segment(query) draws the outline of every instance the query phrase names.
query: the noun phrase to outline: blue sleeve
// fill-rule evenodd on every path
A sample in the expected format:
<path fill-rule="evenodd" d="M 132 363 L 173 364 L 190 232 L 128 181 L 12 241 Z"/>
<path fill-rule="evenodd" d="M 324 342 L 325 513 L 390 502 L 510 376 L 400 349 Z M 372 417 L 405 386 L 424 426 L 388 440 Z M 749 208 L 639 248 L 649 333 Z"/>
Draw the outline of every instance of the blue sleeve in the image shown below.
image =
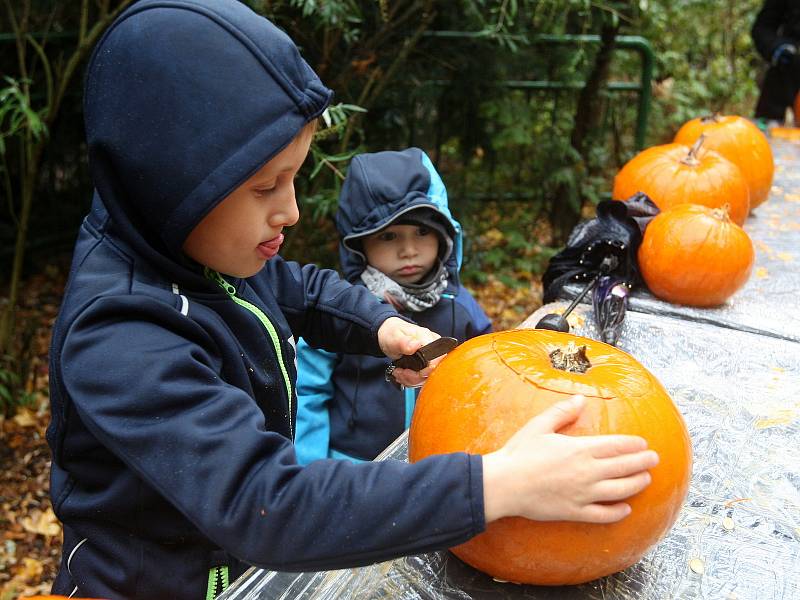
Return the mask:
<path fill-rule="evenodd" d="M 493 328 L 491 321 L 477 302 L 469 292 L 460 284 L 456 301 L 467 313 L 468 317 L 468 321 L 466 329 L 467 333 L 467 339 L 492 332 Z"/>
<path fill-rule="evenodd" d="M 328 405 L 334 394 L 332 375 L 337 358 L 336 354 L 319 349 L 312 348 L 301 338 L 297 344 L 297 412 L 295 442 L 298 463 L 305 465 L 315 460 L 328 457 L 330 433 L 330 421 Z"/>
<path fill-rule="evenodd" d="M 269 261 L 259 274 L 249 280 L 258 293 L 275 297 L 296 338 L 304 337 L 311 345 L 335 352 L 366 354 L 379 357 L 383 356 L 377 340 L 378 329 L 388 317 L 395 316 L 408 321 L 409 319 L 398 314 L 391 305 L 378 301 L 373 294 L 363 286 L 355 286 L 341 279 L 335 271 L 283 260 L 278 256 Z"/>

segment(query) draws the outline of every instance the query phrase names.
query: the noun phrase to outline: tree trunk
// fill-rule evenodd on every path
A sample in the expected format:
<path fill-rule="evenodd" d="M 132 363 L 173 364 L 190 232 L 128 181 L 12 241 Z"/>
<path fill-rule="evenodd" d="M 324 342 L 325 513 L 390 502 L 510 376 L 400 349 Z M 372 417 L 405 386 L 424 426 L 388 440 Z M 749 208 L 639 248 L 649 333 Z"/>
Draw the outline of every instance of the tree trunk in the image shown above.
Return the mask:
<path fill-rule="evenodd" d="M 596 130 L 602 120 L 602 111 L 598 109 L 600 91 L 607 81 L 612 57 L 616 44 L 616 38 L 619 27 L 619 20 L 616 24 L 610 24 L 604 25 L 601 31 L 601 45 L 596 55 L 593 68 L 580 94 L 571 139 L 572 146 L 584 157 L 587 139 L 592 132 Z"/>
<path fill-rule="evenodd" d="M 602 119 L 602 111 L 598 109 L 600 92 L 607 81 L 613 52 L 616 44 L 616 36 L 619 29 L 619 20 L 615 24 L 605 24 L 601 31 L 601 44 L 595 58 L 593 67 L 579 96 L 571 138 L 571 144 L 583 159 L 583 164 L 575 164 L 575 175 L 576 181 L 586 174 L 586 149 L 592 133 L 596 131 Z M 550 219 L 557 242 L 564 243 L 575 225 L 580 221 L 582 200 L 579 196 L 580 192 L 573 187 L 576 183 L 568 188 L 565 183 L 556 192 L 551 209 Z M 577 199 L 577 202 L 568 202 L 567 198 Z"/>
<path fill-rule="evenodd" d="M 15 316 L 20 284 L 23 270 L 28 227 L 32 208 L 36 177 L 43 146 L 43 142 L 34 145 L 32 153 L 29 157 L 21 183 L 20 193 L 21 197 L 21 204 L 9 288 L 8 304 L 4 308 L 0 317 L 0 354 L 11 353 L 11 347 L 15 323 Z"/>

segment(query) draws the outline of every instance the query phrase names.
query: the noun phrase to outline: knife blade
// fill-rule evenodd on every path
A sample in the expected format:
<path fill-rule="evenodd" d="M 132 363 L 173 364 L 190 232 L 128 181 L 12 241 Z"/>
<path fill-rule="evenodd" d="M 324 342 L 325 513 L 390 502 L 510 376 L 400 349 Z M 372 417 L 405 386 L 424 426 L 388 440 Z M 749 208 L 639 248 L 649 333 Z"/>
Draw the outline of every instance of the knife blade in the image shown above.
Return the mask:
<path fill-rule="evenodd" d="M 441 337 L 420 348 L 411 355 L 404 355 L 395 360 L 387 367 L 385 380 L 396 385 L 397 383 L 392 372 L 397 368 L 402 368 L 420 371 L 424 369 L 429 365 L 431 361 L 449 352 L 456 347 L 459 343 L 457 339 L 450 337 Z"/>

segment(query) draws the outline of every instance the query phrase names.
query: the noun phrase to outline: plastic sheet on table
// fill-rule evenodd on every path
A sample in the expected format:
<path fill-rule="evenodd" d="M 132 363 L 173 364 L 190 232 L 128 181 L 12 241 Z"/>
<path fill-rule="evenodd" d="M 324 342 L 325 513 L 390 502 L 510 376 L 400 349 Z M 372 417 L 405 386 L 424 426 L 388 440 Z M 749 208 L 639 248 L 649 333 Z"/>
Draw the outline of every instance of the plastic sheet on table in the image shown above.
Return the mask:
<path fill-rule="evenodd" d="M 363 568 L 320 573 L 290 574 L 251 570 L 223 598 L 271 599 L 312 598 L 319 600 L 363 599 L 492 600 L 496 598 L 543 600 L 673 600 L 795 600 L 800 598 L 800 365 L 800 344 L 793 342 L 704 324 L 629 312 L 618 346 L 634 356 L 656 375 L 671 394 L 685 420 L 693 442 L 694 465 L 688 498 L 672 530 L 636 564 L 620 573 L 578 586 L 551 588 L 498 582 L 466 565 L 446 551 L 403 558 Z M 581 304 L 569 319 L 576 334 L 595 337 L 589 307 Z M 403 435 L 384 453 L 384 457 L 406 459 L 407 439 Z M 566 302 L 545 306 L 525 321 L 533 325 L 548 311 L 564 310 Z"/>

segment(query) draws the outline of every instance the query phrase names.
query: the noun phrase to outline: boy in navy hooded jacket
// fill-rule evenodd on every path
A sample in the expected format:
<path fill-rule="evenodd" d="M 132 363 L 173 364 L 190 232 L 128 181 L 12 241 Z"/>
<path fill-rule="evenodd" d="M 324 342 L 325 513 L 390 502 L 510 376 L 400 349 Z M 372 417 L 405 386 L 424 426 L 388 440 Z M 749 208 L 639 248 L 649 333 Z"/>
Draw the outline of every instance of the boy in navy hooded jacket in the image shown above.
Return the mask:
<path fill-rule="evenodd" d="M 491 322 L 458 279 L 462 256 L 462 233 L 460 224 L 452 218 L 448 206 L 446 189 L 428 156 L 417 147 L 400 152 L 390 151 L 358 155 L 352 160 L 340 195 L 336 222 L 340 237 L 340 260 L 345 278 L 352 283 L 364 285 L 378 298 L 392 305 L 419 324 L 439 334 L 456 338 L 459 342 L 491 331 Z M 417 388 L 399 389 L 385 380 L 387 360 L 366 355 L 337 354 L 311 348 L 302 338 L 298 343 L 298 358 L 296 450 L 299 462 L 303 465 L 320 458 L 347 458 L 353 460 L 372 460 L 409 426 L 415 403 Z"/>
<path fill-rule="evenodd" d="M 486 522 L 507 516 L 604 522 L 622 519 L 631 508 L 620 500 L 644 488 L 657 457 L 638 436 L 574 438 L 552 433 L 580 416 L 581 400 L 567 400 L 533 419 L 502 448 L 483 457 L 463 454 L 436 456 L 413 465 L 397 461 L 357 464 L 331 459 L 299 467 L 293 447 L 296 402 L 293 340 L 299 336 L 330 351 L 400 356 L 435 338 L 434 333 L 398 318 L 390 306 L 377 302 L 367 289 L 340 280 L 334 272 L 285 262 L 277 255 L 284 229 L 299 218 L 292 182 L 308 151 L 313 124 L 331 96 L 285 34 L 235 0 L 138 0 L 113 23 L 95 49 L 87 69 L 84 108 L 90 167 L 95 187 L 94 203 L 78 234 L 68 285 L 53 333 L 50 358 L 51 421 L 47 438 L 52 452 L 51 493 L 54 509 L 63 524 L 63 555 L 53 593 L 102 598 L 212 598 L 251 564 L 279 570 L 314 570 L 350 567 L 460 544 L 484 529 Z M 425 376 L 401 369 L 395 372 L 400 382 L 411 386 Z"/>

